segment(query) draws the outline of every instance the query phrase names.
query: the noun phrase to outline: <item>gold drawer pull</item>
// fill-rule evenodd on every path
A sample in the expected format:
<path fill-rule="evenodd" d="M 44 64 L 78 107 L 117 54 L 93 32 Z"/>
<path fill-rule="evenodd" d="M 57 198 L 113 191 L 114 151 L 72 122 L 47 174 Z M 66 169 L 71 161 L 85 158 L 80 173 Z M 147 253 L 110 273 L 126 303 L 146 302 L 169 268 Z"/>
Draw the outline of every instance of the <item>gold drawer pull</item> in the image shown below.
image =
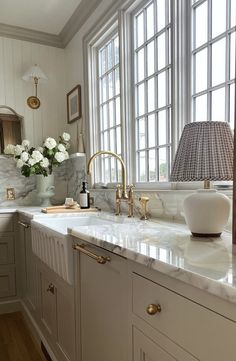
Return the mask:
<path fill-rule="evenodd" d="M 30 228 L 30 224 L 20 221 L 18 221 L 18 224 L 24 227 L 25 228 Z"/>
<path fill-rule="evenodd" d="M 150 315 L 154 315 L 161 312 L 161 308 L 160 304 L 149 304 L 146 309 L 146 312 Z"/>
<path fill-rule="evenodd" d="M 85 249 L 85 245 L 81 244 L 83 245 L 75 244 L 77 245 L 73 245 L 73 249 L 77 250 L 83 253 L 93 259 L 97 261 L 97 263 L 102 264 L 106 264 L 106 262 L 110 262 L 111 261 L 110 257 L 103 256 L 99 256 L 95 254 L 90 251 Z"/>

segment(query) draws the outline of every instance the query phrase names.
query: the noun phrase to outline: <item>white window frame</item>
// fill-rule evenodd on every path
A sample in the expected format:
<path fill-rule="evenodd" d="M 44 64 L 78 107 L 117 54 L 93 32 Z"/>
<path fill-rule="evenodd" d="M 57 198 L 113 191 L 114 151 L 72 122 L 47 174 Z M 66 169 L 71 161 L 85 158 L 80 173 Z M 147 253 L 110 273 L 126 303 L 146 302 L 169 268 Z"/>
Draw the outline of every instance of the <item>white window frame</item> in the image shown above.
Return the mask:
<path fill-rule="evenodd" d="M 114 28 L 118 29 L 120 48 L 120 77 L 121 123 L 122 129 L 121 136 L 122 146 L 121 144 L 122 156 L 127 167 L 128 179 L 129 184 L 135 183 L 135 162 L 136 152 L 134 148 L 130 149 L 130 144 L 128 139 L 135 139 L 135 130 L 133 125 L 134 113 L 134 97 L 132 94 L 132 89 L 134 85 L 134 71 L 131 60 L 126 56 L 132 48 L 132 14 L 139 7 L 148 2 L 148 0 L 117 0 L 116 3 L 95 26 L 93 31 L 84 37 L 84 55 L 85 85 L 85 92 L 88 96 L 85 102 L 85 119 L 87 119 L 87 127 L 86 131 L 88 148 L 87 155 L 90 156 L 97 150 L 95 142 L 97 117 L 96 110 L 96 95 L 93 86 L 89 86 L 95 78 L 93 63 L 94 59 L 94 47 L 96 47 L 98 40 L 105 36 L 110 29 Z M 184 125 L 191 121 L 192 107 L 192 103 L 191 99 L 192 95 L 191 72 L 192 61 L 191 36 L 189 29 L 192 29 L 191 16 L 192 5 L 190 0 L 171 0 L 171 29 L 172 43 L 173 45 L 171 55 L 172 92 L 171 97 L 172 114 L 171 118 L 172 136 L 171 142 L 172 150 L 171 156 L 173 160 Z M 160 189 L 197 189 L 202 182 L 184 182 L 180 183 L 174 182 L 144 182 L 136 184 L 137 189 L 145 190 Z M 97 165 L 96 170 L 96 174 L 99 178 L 99 168 Z M 180 59 L 184 59 L 180 63 Z M 94 185 L 94 177 L 92 183 Z"/>

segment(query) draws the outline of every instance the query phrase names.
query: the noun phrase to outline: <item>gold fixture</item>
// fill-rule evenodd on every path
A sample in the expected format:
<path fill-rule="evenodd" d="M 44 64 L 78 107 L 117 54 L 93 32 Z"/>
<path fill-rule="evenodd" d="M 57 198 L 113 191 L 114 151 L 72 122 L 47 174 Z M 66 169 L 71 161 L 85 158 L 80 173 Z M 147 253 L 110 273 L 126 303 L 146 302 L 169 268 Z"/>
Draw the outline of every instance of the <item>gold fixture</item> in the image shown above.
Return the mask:
<path fill-rule="evenodd" d="M 149 304 L 146 309 L 146 312 L 150 315 L 154 315 L 161 312 L 161 308 L 160 304 Z"/>
<path fill-rule="evenodd" d="M 100 264 L 106 264 L 106 262 L 110 262 L 111 261 L 110 257 L 104 256 L 99 256 L 95 254 L 90 251 L 85 249 L 85 245 L 83 243 L 82 245 L 77 244 L 72 246 L 72 248 L 75 250 L 77 250 L 83 253 L 96 261 Z"/>
<path fill-rule="evenodd" d="M 147 204 L 149 200 L 149 197 L 143 197 L 145 196 L 139 198 L 139 200 L 141 205 L 142 215 L 140 219 L 143 220 L 148 220 L 149 218 L 147 208 Z"/>
<path fill-rule="evenodd" d="M 50 283 L 47 289 L 47 292 L 51 292 L 53 295 L 55 292 L 55 286 L 51 283 Z"/>
<path fill-rule="evenodd" d="M 7 188 L 6 191 L 7 196 L 7 200 L 15 200 L 15 189 L 13 188 Z"/>
<path fill-rule="evenodd" d="M 134 200 L 133 189 L 133 185 L 130 186 L 127 195 L 127 176 L 126 167 L 124 162 L 120 156 L 115 153 L 111 151 L 99 151 L 93 155 L 89 160 L 87 170 L 87 175 L 91 174 L 91 165 L 93 161 L 97 156 L 104 155 L 109 155 L 114 157 L 120 162 L 122 170 L 122 187 L 118 184 L 116 191 L 116 215 L 120 215 L 121 213 L 121 202 L 124 201 L 128 203 L 128 217 L 133 217 Z"/>
<path fill-rule="evenodd" d="M 30 228 L 30 224 L 20 221 L 18 221 L 18 224 L 24 227 L 25 228 Z"/>
<path fill-rule="evenodd" d="M 33 78 L 35 89 L 35 95 L 27 98 L 27 102 L 28 106 L 32 109 L 37 109 L 39 108 L 41 103 L 40 100 L 37 95 L 37 91 L 39 79 L 42 80 L 46 80 L 48 79 L 46 75 L 45 75 L 40 67 L 36 64 L 33 66 L 29 68 L 27 72 L 23 75 L 22 79 L 26 81 L 31 81 Z"/>

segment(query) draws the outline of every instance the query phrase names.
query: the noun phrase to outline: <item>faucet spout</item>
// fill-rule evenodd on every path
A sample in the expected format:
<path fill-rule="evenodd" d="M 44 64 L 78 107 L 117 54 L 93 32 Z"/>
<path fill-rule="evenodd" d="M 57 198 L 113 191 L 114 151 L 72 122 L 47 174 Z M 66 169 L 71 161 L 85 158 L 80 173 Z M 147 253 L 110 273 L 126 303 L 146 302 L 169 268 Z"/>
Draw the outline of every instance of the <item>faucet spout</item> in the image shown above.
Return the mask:
<path fill-rule="evenodd" d="M 104 155 L 109 155 L 114 157 L 120 162 L 122 170 L 122 199 L 128 199 L 127 190 L 126 191 L 127 185 L 127 174 L 125 164 L 121 157 L 117 154 L 111 151 L 102 151 L 104 150 L 96 152 L 90 159 L 89 159 L 87 167 L 87 174 L 90 175 L 91 173 L 92 164 L 94 160 L 97 156 Z"/>

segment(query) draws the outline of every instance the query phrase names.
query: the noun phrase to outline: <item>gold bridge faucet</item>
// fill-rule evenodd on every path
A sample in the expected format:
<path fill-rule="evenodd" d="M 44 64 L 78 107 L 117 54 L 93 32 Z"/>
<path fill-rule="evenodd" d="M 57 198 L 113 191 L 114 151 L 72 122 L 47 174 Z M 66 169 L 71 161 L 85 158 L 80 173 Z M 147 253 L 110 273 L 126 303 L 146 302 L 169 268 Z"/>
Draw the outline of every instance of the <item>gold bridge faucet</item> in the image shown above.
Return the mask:
<path fill-rule="evenodd" d="M 134 200 L 133 185 L 129 186 L 128 189 L 128 194 L 127 191 L 127 176 L 126 167 L 124 162 L 120 156 L 115 153 L 111 151 L 102 151 L 104 150 L 96 152 L 94 155 L 92 155 L 88 162 L 87 170 L 87 174 L 90 175 L 91 173 L 91 165 L 93 161 L 97 156 L 104 155 L 109 155 L 114 157 L 120 162 L 122 171 L 122 188 L 119 184 L 117 187 L 116 194 L 116 215 L 120 215 L 121 213 L 121 202 L 127 202 L 128 204 L 128 217 L 133 217 L 134 209 Z"/>

